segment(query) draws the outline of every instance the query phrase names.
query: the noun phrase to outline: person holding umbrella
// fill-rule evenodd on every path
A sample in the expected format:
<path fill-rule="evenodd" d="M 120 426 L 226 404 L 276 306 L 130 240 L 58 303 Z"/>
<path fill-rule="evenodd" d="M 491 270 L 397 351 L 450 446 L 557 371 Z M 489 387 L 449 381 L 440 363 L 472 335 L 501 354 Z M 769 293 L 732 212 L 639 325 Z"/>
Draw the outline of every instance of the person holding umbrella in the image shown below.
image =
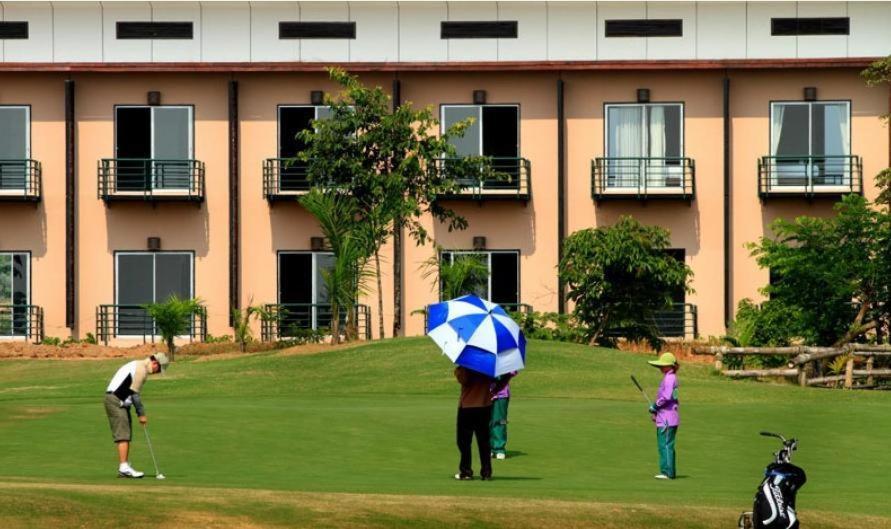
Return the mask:
<path fill-rule="evenodd" d="M 679 409 L 677 372 L 679 365 L 673 353 L 663 353 L 657 360 L 649 361 L 649 364 L 660 369 L 664 374 L 654 403 L 650 405 L 649 411 L 657 428 L 657 441 L 659 456 L 660 473 L 654 476 L 657 479 L 676 479 L 676 458 L 675 449 L 676 437 L 679 424 Z"/>
<path fill-rule="evenodd" d="M 430 305 L 428 309 L 428 335 L 457 366 L 455 376 L 461 387 L 457 419 L 456 438 L 460 454 L 459 471 L 454 478 L 460 480 L 468 480 L 473 478 L 471 447 L 473 436 L 476 435 L 481 464 L 481 479 L 487 480 L 492 478 L 490 436 L 490 426 L 493 396 L 502 390 L 509 377 L 496 381 L 498 377 L 523 369 L 525 365 L 525 339 L 519 327 L 500 306 L 472 295 L 468 295 L 446 302 Z"/>

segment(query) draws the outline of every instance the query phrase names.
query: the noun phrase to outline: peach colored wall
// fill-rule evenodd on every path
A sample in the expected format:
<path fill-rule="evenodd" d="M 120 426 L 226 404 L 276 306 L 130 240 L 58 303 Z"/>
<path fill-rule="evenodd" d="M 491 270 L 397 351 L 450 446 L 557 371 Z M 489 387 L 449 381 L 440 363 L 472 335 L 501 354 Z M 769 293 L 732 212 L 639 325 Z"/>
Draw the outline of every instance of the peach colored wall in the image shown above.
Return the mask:
<path fill-rule="evenodd" d="M 722 111 L 722 75 L 714 72 L 648 72 L 645 76 L 632 72 L 616 73 L 575 73 L 563 75 L 566 82 L 568 234 L 581 229 L 613 224 L 621 215 L 630 215 L 645 224 L 658 225 L 670 230 L 673 247 L 686 249 L 686 261 L 694 273 L 693 285 L 695 292 L 687 295 L 687 302 L 698 305 L 700 334 L 719 334 L 723 328 L 723 273 L 722 220 L 723 202 Z M 650 88 L 650 102 L 682 102 L 684 113 L 684 154 L 696 161 L 695 199 L 689 204 L 682 200 L 653 200 L 642 202 L 632 199 L 595 202 L 592 198 L 591 181 L 591 159 L 604 156 L 604 104 L 609 103 L 634 103 L 637 88 Z"/>
<path fill-rule="evenodd" d="M 487 90 L 487 103 L 515 103 L 520 105 L 520 153 L 531 162 L 531 183 L 532 199 L 526 204 L 511 201 L 478 203 L 470 201 L 451 202 L 451 206 L 468 220 L 468 230 L 450 233 L 441 225 L 431 226 L 436 242 L 446 249 L 471 249 L 472 236 L 486 236 L 488 249 L 520 250 L 520 301 L 531 305 L 537 311 L 557 311 L 557 281 L 555 268 L 557 260 L 556 97 L 556 75 L 550 73 L 400 74 L 403 84 L 403 98 L 419 106 L 431 105 L 438 117 L 440 105 L 448 103 L 471 103 L 474 89 Z M 406 334 L 419 334 L 423 332 L 423 316 L 409 314 L 438 299 L 437 287 L 422 277 L 421 264 L 435 252 L 432 246 L 418 248 L 408 240 L 406 244 L 405 283 Z"/>
<path fill-rule="evenodd" d="M 195 294 L 205 302 L 208 310 L 208 331 L 215 335 L 228 333 L 228 141 L 227 76 L 219 75 L 194 76 L 186 74 L 149 75 L 143 74 L 81 74 L 74 77 L 76 83 L 78 202 L 78 333 L 95 332 L 95 313 L 97 305 L 114 303 L 114 255 L 116 251 L 145 250 L 147 237 L 156 236 L 162 239 L 162 250 L 194 251 Z M 183 203 L 105 203 L 97 197 L 97 162 L 102 158 L 114 158 L 114 106 L 124 104 L 146 104 L 147 91 L 160 91 L 163 105 L 194 105 L 194 156 L 206 164 L 206 201 L 199 206 Z"/>
<path fill-rule="evenodd" d="M 78 155 L 78 318 L 74 336 L 95 332 L 95 307 L 114 301 L 114 251 L 144 249 L 149 236 L 161 236 L 163 249 L 195 251 L 196 294 L 208 304 L 211 334 L 232 334 L 228 324 L 228 142 L 227 80 L 239 80 L 241 148 L 241 304 L 276 302 L 276 251 L 309 249 L 309 237 L 321 235 L 315 221 L 298 203 L 267 203 L 262 194 L 262 160 L 277 154 L 277 104 L 307 104 L 310 90 L 333 88 L 325 74 L 166 74 L 76 74 Z M 671 229 L 673 245 L 685 249 L 695 277 L 689 301 L 698 305 L 700 334 L 723 334 L 723 247 L 722 72 L 644 72 L 574 72 L 561 74 L 566 83 L 567 234 L 586 227 L 608 225 L 623 213 Z M 489 103 L 519 103 L 521 155 L 532 161 L 532 199 L 528 202 L 450 202 L 470 222 L 467 231 L 450 232 L 426 218 L 424 222 L 439 244 L 448 249 L 470 249 L 472 236 L 486 236 L 489 249 L 520 250 L 521 301 L 540 311 L 557 310 L 557 228 L 556 73 L 401 73 L 403 100 L 432 107 L 437 116 L 442 103 L 469 103 L 473 89 L 486 89 Z M 863 157 L 866 197 L 875 197 L 874 175 L 888 164 L 888 129 L 877 117 L 888 110 L 888 87 L 866 88 L 854 69 L 810 71 L 732 71 L 732 295 L 734 304 L 744 297 L 756 297 L 768 274 L 758 268 L 743 245 L 765 233 L 768 222 L 778 216 L 830 214 L 832 204 L 828 200 L 774 199 L 762 204 L 757 197 L 756 161 L 768 151 L 770 100 L 801 99 L 802 86 L 817 86 L 819 99 L 851 99 L 853 153 Z M 45 309 L 47 336 L 65 336 L 64 233 L 64 119 L 62 74 L 0 74 L 0 104 L 30 104 L 32 108 L 32 156 L 43 164 L 43 200 L 36 205 L 0 203 L 0 250 L 32 251 L 32 301 Z M 96 197 L 98 159 L 113 156 L 114 104 L 143 104 L 148 90 L 160 90 L 163 103 L 195 105 L 195 156 L 206 163 L 206 202 L 199 207 L 187 204 L 104 203 Z M 595 203 L 591 197 L 590 159 L 603 155 L 603 103 L 633 101 L 640 86 L 651 89 L 651 101 L 684 101 L 685 153 L 696 162 L 696 199 L 689 205 L 681 201 L 647 202 L 619 201 Z M 432 245 L 417 248 L 408 237 L 405 242 L 405 334 L 422 334 L 422 317 L 410 313 L 437 299 L 436 286 L 422 276 L 421 264 L 435 253 Z M 385 335 L 391 335 L 393 314 L 392 245 L 382 251 Z M 392 74 L 370 74 L 363 81 L 390 89 Z M 377 336 L 377 296 L 373 292 L 362 300 L 372 307 L 372 326 Z"/>
<path fill-rule="evenodd" d="M 65 326 L 65 137 L 64 120 L 64 79 L 63 75 L 29 74 L 0 74 L 0 105 L 31 105 L 31 157 L 42 164 L 42 200 L 36 204 L 26 203 L 0 202 L 0 251 L 27 251 L 31 253 L 31 303 L 45 308 L 46 335 L 66 337 L 69 333 Z"/>
<path fill-rule="evenodd" d="M 760 269 L 744 245 L 770 233 L 767 225 L 777 217 L 792 218 L 803 215 L 819 216 L 832 214 L 832 199 L 816 199 L 811 201 L 801 198 L 769 199 L 761 204 L 757 195 L 757 162 L 759 157 L 769 154 L 770 120 L 770 101 L 801 100 L 804 86 L 816 86 L 819 100 L 850 100 L 852 119 L 852 154 L 861 156 L 863 161 L 864 194 L 869 199 L 874 199 L 877 193 L 873 178 L 881 169 L 889 166 L 889 138 L 887 126 L 878 118 L 889 110 L 888 87 L 867 88 L 856 69 L 847 70 L 735 72 L 731 74 L 732 152 L 732 267 L 733 271 L 732 294 L 734 306 L 743 298 L 762 299 L 759 289 L 768 283 L 768 271 Z"/>

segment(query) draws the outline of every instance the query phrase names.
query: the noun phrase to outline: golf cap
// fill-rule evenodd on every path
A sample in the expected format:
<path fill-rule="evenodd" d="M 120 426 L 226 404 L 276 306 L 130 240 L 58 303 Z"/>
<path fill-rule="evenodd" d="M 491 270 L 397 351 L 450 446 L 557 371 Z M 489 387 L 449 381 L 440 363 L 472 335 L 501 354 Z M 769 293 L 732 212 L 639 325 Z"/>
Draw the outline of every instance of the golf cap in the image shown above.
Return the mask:
<path fill-rule="evenodd" d="M 166 370 L 166 369 L 170 362 L 166 354 L 164 353 L 157 353 L 153 355 L 152 354 L 151 358 L 158 362 L 160 366 L 162 371 Z"/>
<path fill-rule="evenodd" d="M 658 367 L 669 366 L 673 366 L 677 364 L 676 357 L 671 353 L 667 353 L 660 354 L 660 357 L 656 360 L 648 361 L 649 364 Z"/>

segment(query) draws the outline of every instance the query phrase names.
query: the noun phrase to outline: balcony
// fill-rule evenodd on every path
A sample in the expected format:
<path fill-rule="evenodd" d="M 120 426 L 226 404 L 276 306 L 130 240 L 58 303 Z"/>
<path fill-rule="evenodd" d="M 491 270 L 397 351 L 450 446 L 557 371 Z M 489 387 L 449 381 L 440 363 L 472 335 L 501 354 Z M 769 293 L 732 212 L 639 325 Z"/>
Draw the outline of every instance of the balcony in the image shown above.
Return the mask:
<path fill-rule="evenodd" d="M 614 199 L 635 200 L 670 199 L 690 201 L 695 197 L 695 161 L 689 158 L 615 157 L 613 158 L 596 158 L 591 162 L 592 194 L 595 201 Z"/>
<path fill-rule="evenodd" d="M 758 195 L 763 199 L 770 197 L 837 197 L 847 194 L 862 194 L 862 159 L 858 156 L 841 155 L 837 156 L 763 156 L 758 161 Z"/>
<path fill-rule="evenodd" d="M 106 202 L 119 201 L 142 201 L 155 202 L 168 201 L 203 202 L 205 195 L 205 167 L 203 162 L 195 160 L 127 159 L 101 159 L 98 168 L 98 197 Z"/>
<path fill-rule="evenodd" d="M 509 200 L 528 201 L 531 195 L 531 162 L 526 158 L 492 157 L 490 161 L 492 171 L 498 176 L 489 178 L 458 178 L 458 184 L 461 188 L 455 193 L 438 197 L 442 199 L 453 200 L 469 199 L 474 200 Z M 445 158 L 436 161 L 435 168 L 442 175 L 447 175 L 451 165 L 457 165 L 463 160 L 459 158 Z"/>
<path fill-rule="evenodd" d="M 308 168 L 306 162 L 284 158 L 270 158 L 263 161 L 263 193 L 265 198 L 270 201 L 294 199 L 307 193 L 312 186 L 308 174 Z"/>
<path fill-rule="evenodd" d="M 44 336 L 44 329 L 43 310 L 40 306 L 19 304 L 0 304 L 0 340 L 7 339 L 20 339 L 38 343 L 42 341 Z"/>
<path fill-rule="evenodd" d="M 322 331 L 323 335 L 330 329 L 332 320 L 332 310 L 330 304 L 268 304 L 263 307 L 267 316 L 262 319 L 261 326 L 262 341 L 286 340 L 290 338 L 298 338 L 312 331 Z M 358 336 L 367 340 L 371 340 L 370 308 L 366 305 L 356 305 L 356 324 Z M 346 324 L 346 315 L 342 314 L 340 323 L 342 330 Z"/>
<path fill-rule="evenodd" d="M 698 313 L 696 305 L 687 303 L 674 303 L 669 308 L 657 311 L 654 314 L 652 323 L 656 328 L 660 337 L 667 338 L 694 339 L 698 336 Z M 624 329 L 611 329 L 603 333 L 607 336 L 616 338 L 625 336 Z"/>
<path fill-rule="evenodd" d="M 0 159 L 0 201 L 37 202 L 41 199 L 41 163 L 31 159 Z"/>
<path fill-rule="evenodd" d="M 109 304 L 97 306 L 96 319 L 96 336 L 97 340 L 108 346 L 109 341 L 116 338 L 133 339 L 141 339 L 143 343 L 154 343 L 160 337 L 154 320 L 142 305 L 115 305 Z M 201 312 L 192 314 L 188 333 L 177 338 L 188 339 L 189 342 L 204 341 L 207 335 L 206 316 L 206 311 L 202 310 Z"/>

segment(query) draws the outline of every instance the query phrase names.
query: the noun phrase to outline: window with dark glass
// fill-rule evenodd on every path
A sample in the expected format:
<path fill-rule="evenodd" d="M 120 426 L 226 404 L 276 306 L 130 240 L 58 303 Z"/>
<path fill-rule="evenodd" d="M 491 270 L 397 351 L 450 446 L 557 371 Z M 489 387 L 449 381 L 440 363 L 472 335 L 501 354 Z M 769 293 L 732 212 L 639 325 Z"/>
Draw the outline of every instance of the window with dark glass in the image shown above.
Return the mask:
<path fill-rule="evenodd" d="M 299 105 L 288 106 L 278 106 L 279 133 L 278 144 L 278 157 L 282 159 L 279 178 L 279 192 L 290 192 L 304 190 L 308 187 L 307 162 L 295 159 L 306 147 L 305 143 L 297 136 L 300 132 L 311 129 L 313 120 L 325 119 L 331 116 L 331 108 L 327 106 Z"/>
<path fill-rule="evenodd" d="M 26 106 L 18 106 L 6 105 L 0 107 L 0 194 L 7 193 L 20 194 L 27 184 L 28 172 L 27 160 L 30 156 L 30 108 Z"/>
<path fill-rule="evenodd" d="M 845 186 L 851 183 L 850 149 L 850 102 L 797 102 L 776 102 L 771 104 L 770 153 L 773 161 L 770 186 Z"/>
<path fill-rule="evenodd" d="M 330 328 L 332 318 L 330 300 L 325 279 L 326 272 L 333 268 L 334 256 L 329 252 L 279 252 L 278 257 L 278 302 L 280 306 L 279 332 L 282 337 L 295 336 L 297 331 L 309 329 L 317 330 Z"/>
<path fill-rule="evenodd" d="M 455 289 L 458 295 L 473 294 L 503 306 L 508 310 L 515 310 L 520 301 L 519 290 L 519 252 L 515 251 L 454 251 L 441 252 L 441 263 L 447 267 L 461 260 L 472 259 L 478 261 L 487 272 L 483 275 L 466 280 L 464 284 Z M 442 282 L 445 275 L 441 273 L 441 295 L 444 290 Z"/>
<path fill-rule="evenodd" d="M 683 19 L 627 19 L 623 20 L 605 20 L 605 37 L 679 37 L 683 36 Z"/>
<path fill-rule="evenodd" d="M 441 39 L 464 39 L 487 38 L 518 38 L 518 21 L 441 21 Z"/>
<path fill-rule="evenodd" d="M 174 296 L 183 299 L 193 299 L 193 254 L 186 252 L 117 252 L 116 257 L 115 303 L 117 307 L 117 323 L 116 334 L 123 336 L 140 336 L 156 334 L 144 305 L 163 302 Z"/>
<path fill-rule="evenodd" d="M 443 105 L 441 120 L 444 129 L 468 118 L 473 118 L 473 123 L 466 129 L 463 137 L 451 138 L 458 156 L 484 156 L 491 157 L 494 170 L 515 177 L 510 181 L 504 180 L 503 185 L 516 185 L 516 178 L 519 174 L 520 161 L 519 138 L 519 107 L 515 105 Z M 498 183 L 491 183 L 487 187 L 497 187 Z M 470 185 L 475 182 L 466 182 Z"/>
<path fill-rule="evenodd" d="M 118 192 L 156 190 L 178 190 L 189 189 L 191 185 L 191 171 L 189 162 L 193 157 L 193 110 L 191 106 L 118 106 L 115 110 L 115 156 L 117 161 L 115 186 Z"/>
<path fill-rule="evenodd" d="M 0 252 L 0 338 L 7 337 L 24 337 L 28 335 L 29 325 L 30 283 L 30 263 L 29 254 L 18 252 Z"/>
<path fill-rule="evenodd" d="M 771 18 L 771 36 L 806 36 L 829 35 L 850 35 L 850 21 L 849 17 L 811 17 L 807 18 Z"/>

